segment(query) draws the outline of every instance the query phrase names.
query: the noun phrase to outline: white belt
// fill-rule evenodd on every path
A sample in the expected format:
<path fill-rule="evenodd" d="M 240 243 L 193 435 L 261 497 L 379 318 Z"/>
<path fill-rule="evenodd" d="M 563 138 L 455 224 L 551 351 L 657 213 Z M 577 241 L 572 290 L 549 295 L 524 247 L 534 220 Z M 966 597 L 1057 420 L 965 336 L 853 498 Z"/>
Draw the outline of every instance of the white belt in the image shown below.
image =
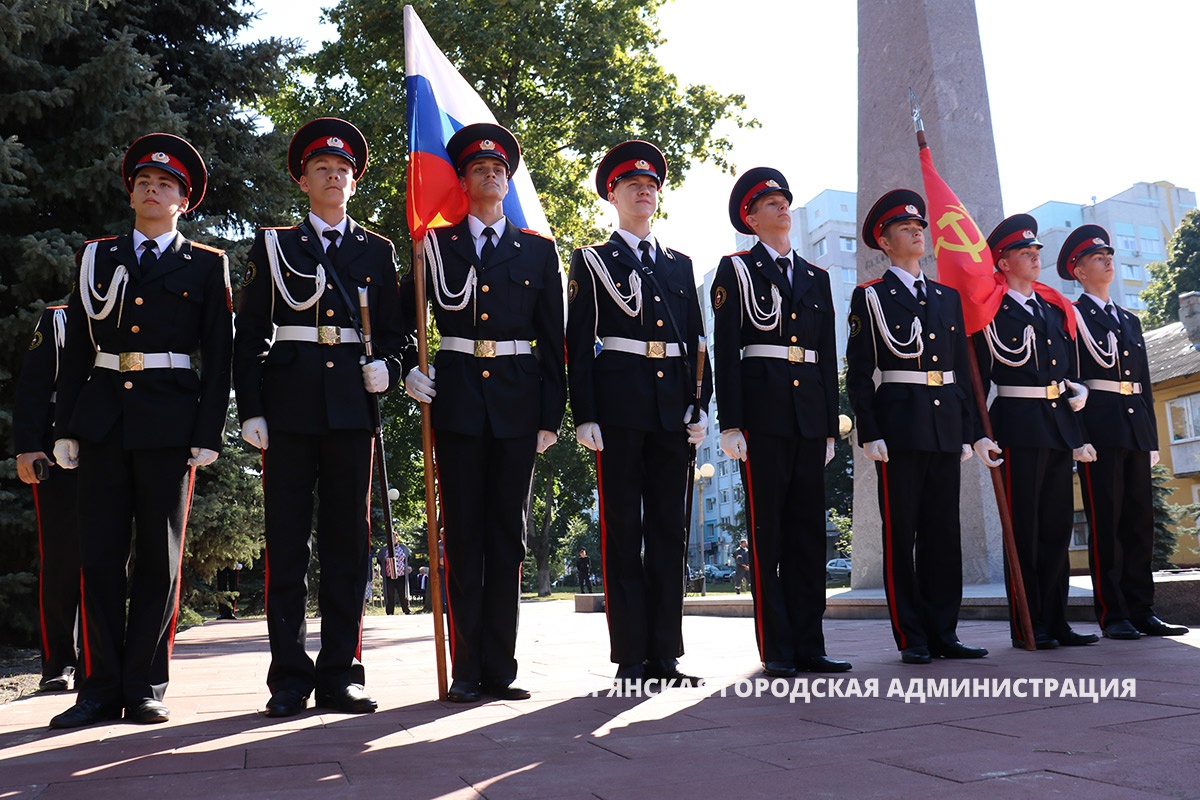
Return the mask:
<path fill-rule="evenodd" d="M 473 340 L 460 337 L 445 336 L 441 338 L 440 349 L 449 351 L 462 353 L 481 358 L 488 358 L 532 353 L 531 342 L 526 340 L 507 340 L 503 341 L 487 340 Z"/>
<path fill-rule="evenodd" d="M 336 326 L 280 326 L 276 329 L 275 341 L 293 341 L 326 344 L 359 343 L 360 339 L 356 330 L 352 328 L 340 328 Z"/>
<path fill-rule="evenodd" d="M 602 338 L 602 350 L 608 350 L 629 353 L 653 359 L 671 357 L 680 357 L 684 354 L 681 347 L 677 342 L 647 341 L 611 336 Z"/>
<path fill-rule="evenodd" d="M 1038 386 L 1034 387 L 1003 385 L 996 385 L 997 396 L 1015 398 L 1057 400 L 1066 390 L 1066 382 L 1062 381 L 1045 386 Z"/>
<path fill-rule="evenodd" d="M 894 383 L 924 385 L 934 387 L 946 385 L 955 383 L 955 374 L 953 370 L 941 371 L 883 370 L 881 374 L 881 383 Z"/>
<path fill-rule="evenodd" d="M 817 363 L 818 355 L 816 351 L 809 350 L 796 346 L 755 344 L 748 345 L 742 349 L 742 358 L 770 358 L 786 360 L 792 363 Z"/>
<path fill-rule="evenodd" d="M 191 367 L 190 355 L 169 352 L 165 353 L 148 353 L 126 352 L 115 354 L 97 352 L 95 358 L 95 367 L 123 372 L 170 368 L 187 369 Z"/>
<path fill-rule="evenodd" d="M 1140 382 L 1120 381 L 1116 381 L 1097 379 L 1085 380 L 1085 383 L 1090 389 L 1105 392 L 1115 393 L 1123 395 L 1142 394 L 1142 385 Z"/>

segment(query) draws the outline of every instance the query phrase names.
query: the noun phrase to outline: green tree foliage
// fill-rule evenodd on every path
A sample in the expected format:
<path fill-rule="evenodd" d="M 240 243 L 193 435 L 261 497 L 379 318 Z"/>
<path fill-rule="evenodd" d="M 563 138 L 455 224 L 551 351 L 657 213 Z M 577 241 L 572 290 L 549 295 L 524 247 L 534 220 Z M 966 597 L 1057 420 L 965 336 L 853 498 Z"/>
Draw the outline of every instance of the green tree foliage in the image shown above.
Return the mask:
<path fill-rule="evenodd" d="M 728 169 L 729 141 L 715 132 L 719 123 L 756 124 L 742 120 L 743 97 L 720 94 L 705 86 L 683 86 L 657 62 L 653 50 L 662 40 L 655 17 L 662 0 L 423 0 L 413 4 L 434 41 L 479 93 L 501 124 L 513 130 L 523 146 L 523 165 L 530 170 L 563 255 L 597 236 L 591 176 L 597 161 L 611 146 L 629 137 L 655 141 L 668 157 L 671 185 L 679 186 L 694 160 L 710 160 Z M 371 144 L 373 167 L 360 185 L 357 207 L 367 209 L 366 218 L 399 242 L 405 223 L 405 171 L 407 152 L 403 4 L 392 0 L 343 0 L 327 13 L 341 38 L 295 63 L 302 74 L 268 110 L 279 127 L 291 129 L 319 113 L 338 113 L 359 125 Z"/>
<path fill-rule="evenodd" d="M 1171 504 L 1169 498 L 1173 489 L 1166 484 L 1175 476 L 1161 463 L 1152 468 L 1153 540 L 1151 566 L 1153 570 L 1169 569 L 1173 567 L 1170 560 L 1178 548 L 1176 524 L 1187 514 L 1187 508 Z"/>
<path fill-rule="evenodd" d="M 1168 248 L 1168 258 L 1166 262 L 1155 262 L 1147 266 L 1150 281 L 1141 294 L 1141 299 L 1146 303 L 1145 326 L 1149 330 L 1179 321 L 1179 294 L 1200 290 L 1200 209 L 1189 211 L 1172 238 Z"/>

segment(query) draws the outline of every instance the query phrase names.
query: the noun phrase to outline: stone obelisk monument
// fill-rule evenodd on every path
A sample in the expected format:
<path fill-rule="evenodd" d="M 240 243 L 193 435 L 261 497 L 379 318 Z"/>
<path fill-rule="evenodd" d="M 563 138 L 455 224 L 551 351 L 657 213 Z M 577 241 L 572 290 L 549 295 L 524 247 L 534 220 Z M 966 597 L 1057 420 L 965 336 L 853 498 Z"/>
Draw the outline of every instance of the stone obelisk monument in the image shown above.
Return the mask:
<path fill-rule="evenodd" d="M 1003 218 L 998 172 L 976 11 L 973 0 L 858 0 L 859 61 L 858 176 L 858 226 L 879 196 L 894 188 L 910 188 L 925 195 L 909 101 L 910 86 L 919 98 L 928 143 L 938 170 L 986 234 Z M 960 500 L 964 584 L 1003 583 L 1001 534 L 990 477 L 977 458 L 964 465 Z M 854 589 L 882 587 L 882 542 L 875 467 L 856 446 L 852 585 Z M 859 246 L 858 275 L 860 282 L 879 277 L 890 265 L 883 253 Z M 923 271 L 937 279 L 932 243 L 927 243 L 927 254 L 922 263 Z"/>

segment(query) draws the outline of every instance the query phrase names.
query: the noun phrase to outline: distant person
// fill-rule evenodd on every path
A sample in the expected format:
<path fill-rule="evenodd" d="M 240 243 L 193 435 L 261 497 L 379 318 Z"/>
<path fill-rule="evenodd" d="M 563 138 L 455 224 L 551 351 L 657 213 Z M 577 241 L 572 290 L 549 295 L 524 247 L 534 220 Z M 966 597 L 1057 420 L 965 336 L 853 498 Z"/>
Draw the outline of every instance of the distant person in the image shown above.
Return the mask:
<path fill-rule="evenodd" d="M 586 549 L 580 548 L 576 565 L 580 589 L 580 593 L 592 593 L 594 589 L 591 572 L 591 560 L 587 553 Z"/>
<path fill-rule="evenodd" d="M 750 562 L 750 553 L 748 547 L 748 539 L 743 538 L 733 552 L 734 565 L 733 586 L 736 594 L 740 594 L 743 583 L 749 591 L 753 591 Z"/>
<path fill-rule="evenodd" d="M 411 551 L 403 544 L 396 542 L 394 548 L 394 556 L 389 565 L 387 544 L 380 546 L 375 555 L 375 559 L 380 567 L 386 613 L 393 616 L 397 601 L 404 615 L 410 614 L 409 579 L 412 569 L 409 565 Z"/>

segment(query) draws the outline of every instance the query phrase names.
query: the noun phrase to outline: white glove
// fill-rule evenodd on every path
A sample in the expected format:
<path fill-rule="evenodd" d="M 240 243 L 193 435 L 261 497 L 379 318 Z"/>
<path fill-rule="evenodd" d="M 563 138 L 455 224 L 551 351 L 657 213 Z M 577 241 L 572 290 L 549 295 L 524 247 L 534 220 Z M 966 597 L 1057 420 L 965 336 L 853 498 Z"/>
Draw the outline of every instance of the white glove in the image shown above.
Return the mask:
<path fill-rule="evenodd" d="M 62 468 L 67 469 L 74 469 L 78 467 L 79 444 L 77 439 L 59 439 L 55 441 L 53 452 L 55 462 Z"/>
<path fill-rule="evenodd" d="M 1067 400 L 1073 412 L 1080 412 L 1085 407 L 1089 394 L 1089 390 L 1084 384 L 1073 382 L 1068 380 L 1066 382 L 1073 395 Z"/>
<path fill-rule="evenodd" d="M 1073 450 L 1072 456 L 1075 461 L 1082 462 L 1093 462 L 1097 460 L 1097 455 L 1093 446 L 1089 443 L 1086 443 L 1080 447 Z"/>
<path fill-rule="evenodd" d="M 1158 464 L 1160 460 L 1160 454 L 1158 450 L 1150 451 L 1150 463 L 1151 469 Z"/>
<path fill-rule="evenodd" d="M 960 458 L 960 463 L 964 463 L 972 458 L 974 455 L 971 445 L 964 443 L 962 446 L 962 450 Z"/>
<path fill-rule="evenodd" d="M 388 391 L 389 377 L 386 362 L 377 360 L 362 364 L 362 371 L 365 390 L 370 393 L 378 394 Z"/>
<path fill-rule="evenodd" d="M 833 458 L 835 453 L 835 440 L 831 437 L 826 439 L 825 460 L 823 465 L 827 466 Z"/>
<path fill-rule="evenodd" d="M 602 451 L 604 447 L 599 424 L 592 422 L 587 422 L 576 427 L 576 437 L 578 442 L 589 450 L 596 451 Z"/>
<path fill-rule="evenodd" d="M 242 424 L 242 438 L 254 447 L 261 450 L 266 450 L 268 447 L 268 439 L 267 424 L 264 416 L 257 416 L 245 420 Z"/>
<path fill-rule="evenodd" d="M 996 442 L 985 436 L 976 441 L 973 446 L 974 452 L 986 466 L 990 468 L 999 466 L 1005 460 L 1002 458 L 993 458 L 992 454 L 998 455 L 1003 451 Z"/>
<path fill-rule="evenodd" d="M 888 459 L 888 450 L 885 441 L 881 439 L 867 442 L 863 445 L 864 449 L 864 454 L 869 460 L 887 463 Z"/>
<path fill-rule="evenodd" d="M 556 432 L 545 430 L 539 430 L 537 436 L 537 447 L 536 452 L 540 454 L 556 443 L 558 437 Z"/>
<path fill-rule="evenodd" d="M 434 377 L 435 379 L 435 369 L 432 364 L 428 366 L 429 372 L 428 377 L 417 367 L 412 368 L 405 378 L 405 390 L 408 395 L 419 402 L 430 403 L 436 395 Z"/>
<path fill-rule="evenodd" d="M 735 428 L 721 432 L 720 448 L 728 458 L 745 461 L 747 457 L 747 444 L 744 436 L 741 430 Z"/>
<path fill-rule="evenodd" d="M 206 448 L 190 447 L 192 457 L 188 459 L 187 463 L 189 466 L 202 467 L 206 466 L 212 463 L 217 459 L 218 453 L 212 450 Z"/>
<path fill-rule="evenodd" d="M 694 423 L 691 422 L 693 411 L 693 406 L 689 405 L 683 420 L 688 436 L 688 443 L 691 445 L 697 445 L 703 442 L 707 431 L 708 416 L 705 410 L 700 411 L 699 419 Z"/>

